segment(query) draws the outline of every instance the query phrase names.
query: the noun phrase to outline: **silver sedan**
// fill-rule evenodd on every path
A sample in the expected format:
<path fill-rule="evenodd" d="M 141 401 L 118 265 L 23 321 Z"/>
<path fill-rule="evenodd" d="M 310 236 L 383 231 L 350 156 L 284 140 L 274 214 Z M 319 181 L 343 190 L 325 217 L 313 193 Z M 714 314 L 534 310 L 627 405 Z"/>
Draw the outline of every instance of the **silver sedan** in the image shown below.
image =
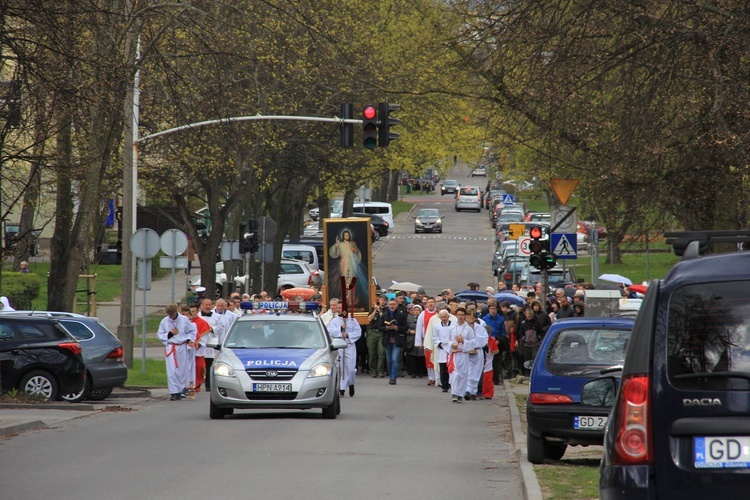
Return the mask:
<path fill-rule="evenodd" d="M 442 233 L 444 216 L 440 213 L 438 209 L 420 209 L 414 217 L 415 221 L 415 225 L 414 229 L 415 233 L 422 232 L 435 232 Z"/>

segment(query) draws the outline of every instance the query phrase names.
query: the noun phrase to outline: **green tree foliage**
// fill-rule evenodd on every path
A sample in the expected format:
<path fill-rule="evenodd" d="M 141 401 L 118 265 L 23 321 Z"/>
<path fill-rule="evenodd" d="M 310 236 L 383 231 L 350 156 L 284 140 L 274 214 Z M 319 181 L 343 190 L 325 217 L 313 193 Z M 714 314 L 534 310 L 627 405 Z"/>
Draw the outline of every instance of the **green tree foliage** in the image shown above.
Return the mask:
<path fill-rule="evenodd" d="M 741 200 L 747 199 L 746 172 L 748 123 L 744 118 L 748 92 L 746 64 L 750 23 L 745 1 L 700 2 L 669 0 L 643 3 L 583 0 L 472 2 L 471 10 L 463 3 L 452 4 L 453 11 L 464 16 L 463 29 L 454 34 L 451 44 L 462 60 L 487 87 L 482 97 L 498 104 L 499 117 L 493 122 L 499 135 L 515 138 L 517 146 L 533 150 L 527 172 L 543 179 L 572 176 L 582 180 L 579 192 L 587 212 L 608 226 L 612 245 L 617 245 L 636 220 L 667 221 L 671 216 L 687 229 L 736 228 L 747 225 L 747 212 Z"/>

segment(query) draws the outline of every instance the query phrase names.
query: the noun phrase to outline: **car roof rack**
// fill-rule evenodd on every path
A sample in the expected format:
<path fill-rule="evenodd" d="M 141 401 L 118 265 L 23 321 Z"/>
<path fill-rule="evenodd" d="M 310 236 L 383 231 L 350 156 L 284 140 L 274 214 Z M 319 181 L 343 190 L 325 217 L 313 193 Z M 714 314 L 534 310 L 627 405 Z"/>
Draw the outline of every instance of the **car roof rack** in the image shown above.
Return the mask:
<path fill-rule="evenodd" d="M 688 231 L 666 232 L 664 234 L 666 244 L 671 245 L 676 255 L 682 257 L 682 260 L 688 260 L 697 258 L 708 251 L 710 244 L 717 243 L 737 243 L 739 248 L 739 244 L 750 242 L 750 230 L 707 230 L 705 231 Z"/>

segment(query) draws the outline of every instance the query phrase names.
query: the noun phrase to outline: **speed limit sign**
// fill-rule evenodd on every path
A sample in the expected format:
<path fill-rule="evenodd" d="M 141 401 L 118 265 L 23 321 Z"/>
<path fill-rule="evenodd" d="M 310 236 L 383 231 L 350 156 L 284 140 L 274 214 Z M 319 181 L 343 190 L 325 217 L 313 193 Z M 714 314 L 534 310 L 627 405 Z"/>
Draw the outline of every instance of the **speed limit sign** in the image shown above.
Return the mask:
<path fill-rule="evenodd" d="M 531 238 L 529 237 L 523 237 L 518 240 L 519 242 L 519 252 L 524 255 L 530 255 L 531 253 L 530 246 Z"/>

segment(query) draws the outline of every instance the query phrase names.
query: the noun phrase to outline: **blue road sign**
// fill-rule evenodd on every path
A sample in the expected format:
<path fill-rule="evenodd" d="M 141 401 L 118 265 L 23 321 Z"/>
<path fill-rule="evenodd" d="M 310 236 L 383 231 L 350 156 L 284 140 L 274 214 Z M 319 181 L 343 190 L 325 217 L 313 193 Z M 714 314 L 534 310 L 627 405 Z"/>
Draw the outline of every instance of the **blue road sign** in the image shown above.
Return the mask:
<path fill-rule="evenodd" d="M 577 238 L 575 233 L 552 233 L 551 235 L 550 246 L 551 252 L 557 256 L 557 259 L 577 259 Z"/>
<path fill-rule="evenodd" d="M 506 205 L 510 204 L 514 204 L 514 196 L 515 195 L 507 193 L 503 195 L 502 199 L 502 203 Z"/>

